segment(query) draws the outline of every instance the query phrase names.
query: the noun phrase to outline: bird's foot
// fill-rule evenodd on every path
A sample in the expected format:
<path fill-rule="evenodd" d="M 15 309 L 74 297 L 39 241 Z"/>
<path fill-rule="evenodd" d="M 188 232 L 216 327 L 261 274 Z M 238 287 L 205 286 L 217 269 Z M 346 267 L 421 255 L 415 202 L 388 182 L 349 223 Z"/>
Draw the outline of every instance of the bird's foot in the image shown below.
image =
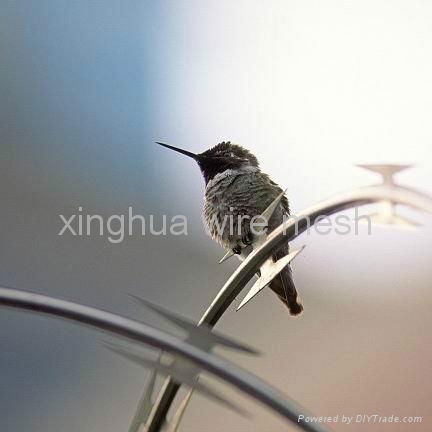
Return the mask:
<path fill-rule="evenodd" d="M 253 241 L 252 233 L 248 232 L 242 235 L 242 243 L 246 246 L 251 245 Z"/>
<path fill-rule="evenodd" d="M 236 246 L 232 249 L 233 253 L 238 255 L 241 254 L 241 247 L 238 245 Z"/>

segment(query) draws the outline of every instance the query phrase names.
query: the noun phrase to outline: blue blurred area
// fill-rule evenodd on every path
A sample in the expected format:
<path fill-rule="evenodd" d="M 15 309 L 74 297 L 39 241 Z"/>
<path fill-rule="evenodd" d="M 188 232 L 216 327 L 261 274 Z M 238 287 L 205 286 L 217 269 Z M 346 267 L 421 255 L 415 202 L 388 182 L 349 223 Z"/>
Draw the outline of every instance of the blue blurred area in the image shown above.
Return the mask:
<path fill-rule="evenodd" d="M 123 245 L 113 245 L 101 238 L 57 237 L 61 225 L 58 214 L 72 215 L 80 205 L 89 213 L 107 215 L 124 212 L 131 205 L 136 213 L 146 215 L 174 212 L 173 207 L 155 185 L 161 182 L 158 164 L 161 152 L 153 142 L 159 137 L 158 114 L 161 92 L 160 75 L 164 65 L 158 47 L 163 30 L 163 6 L 157 2 L 127 1 L 54 1 L 2 1 L 0 20 L 0 47 L 2 58 L 0 69 L 1 175 L 0 191 L 1 203 L 0 284 L 62 296 L 133 313 L 133 307 L 128 304 L 126 293 L 152 291 L 147 297 L 159 299 L 156 283 L 162 284 L 165 278 L 149 274 L 161 257 L 156 245 L 162 245 L 179 255 L 180 239 L 172 249 L 168 240 L 127 239 Z M 110 357 L 82 330 L 68 324 L 12 311 L 0 310 L 0 336 L 2 351 L 0 358 L 0 429 L 5 432 L 86 430 L 85 421 L 93 416 L 99 417 L 104 404 L 80 405 L 94 384 L 103 386 L 113 372 L 98 363 L 98 356 Z M 110 425 L 115 431 L 123 428 L 133 410 L 136 395 L 131 395 L 124 418 Z M 105 430 L 104 421 L 95 421 L 91 430 Z M 169 282 L 159 290 L 169 292 Z"/>
<path fill-rule="evenodd" d="M 65 190 L 80 200 L 89 195 L 97 195 L 101 201 L 131 198 L 137 191 L 137 182 L 143 195 L 151 194 L 151 189 L 143 179 L 153 176 L 155 165 L 147 156 L 154 138 L 158 88 L 157 72 L 160 60 L 156 48 L 159 30 L 156 17 L 160 11 L 156 3 L 135 1 L 129 1 L 125 4 L 116 1 L 62 2 L 44 0 L 40 2 L 17 1 L 3 3 L 1 18 L 1 46 L 2 52 L 1 83 L 2 103 L 1 107 L 2 129 L 2 172 L 10 176 L 19 192 L 25 193 L 31 187 L 36 194 L 52 193 L 52 198 L 64 196 Z"/>

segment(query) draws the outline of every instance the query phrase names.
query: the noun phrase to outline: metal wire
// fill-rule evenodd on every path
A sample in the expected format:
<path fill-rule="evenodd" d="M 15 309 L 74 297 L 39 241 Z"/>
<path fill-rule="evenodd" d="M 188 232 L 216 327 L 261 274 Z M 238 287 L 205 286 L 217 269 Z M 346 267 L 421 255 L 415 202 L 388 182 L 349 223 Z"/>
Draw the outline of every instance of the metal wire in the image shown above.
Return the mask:
<path fill-rule="evenodd" d="M 317 424 L 308 423 L 303 420 L 299 421 L 299 415 L 308 413 L 293 401 L 289 400 L 277 390 L 255 376 L 239 368 L 230 362 L 209 352 L 200 349 L 174 336 L 142 323 L 105 311 L 91 307 L 38 294 L 4 287 L 0 287 L 0 305 L 60 317 L 137 341 L 162 350 L 191 362 L 199 368 L 212 374 L 235 387 L 270 408 L 306 431 L 315 432 L 324 432 L 323 428 Z"/>
<path fill-rule="evenodd" d="M 198 323 L 214 326 L 267 258 L 283 244 L 297 237 L 315 223 L 318 217 L 331 215 L 346 209 L 358 207 L 363 205 L 385 201 L 409 206 L 432 214 L 432 199 L 428 196 L 412 189 L 396 185 L 383 184 L 374 186 L 365 187 L 337 195 L 333 198 L 326 200 L 306 209 L 295 217 L 287 220 L 272 232 L 261 246 L 250 254 L 236 270 L 221 289 Z M 159 432 L 164 420 L 180 386 L 168 377 L 165 381 L 146 423 L 146 432 Z"/>

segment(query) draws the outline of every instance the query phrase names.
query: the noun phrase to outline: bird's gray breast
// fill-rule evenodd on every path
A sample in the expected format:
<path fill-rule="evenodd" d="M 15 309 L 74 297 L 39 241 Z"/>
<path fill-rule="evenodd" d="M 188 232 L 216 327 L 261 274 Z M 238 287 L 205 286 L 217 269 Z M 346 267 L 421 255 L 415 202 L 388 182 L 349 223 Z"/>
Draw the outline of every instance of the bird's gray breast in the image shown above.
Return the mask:
<path fill-rule="evenodd" d="M 203 212 L 203 220 L 210 235 L 223 246 L 229 250 L 239 245 L 243 248 L 245 235 L 250 234 L 250 220 L 255 216 L 260 215 L 282 190 L 266 175 L 256 168 L 245 170 L 228 170 L 220 174 L 207 184 L 205 195 L 205 202 Z M 269 227 L 270 231 L 282 222 L 284 215 L 288 213 L 288 205 L 286 200 L 286 209 L 282 203 L 270 221 Z"/>

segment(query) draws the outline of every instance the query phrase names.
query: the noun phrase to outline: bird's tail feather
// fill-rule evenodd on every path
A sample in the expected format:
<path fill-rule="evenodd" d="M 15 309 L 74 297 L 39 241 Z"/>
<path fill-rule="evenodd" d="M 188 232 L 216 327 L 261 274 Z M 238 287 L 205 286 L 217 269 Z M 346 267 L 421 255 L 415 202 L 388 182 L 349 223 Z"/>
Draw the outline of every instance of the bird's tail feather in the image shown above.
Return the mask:
<path fill-rule="evenodd" d="M 303 307 L 297 298 L 297 292 L 293 281 L 290 267 L 286 267 L 278 276 L 277 275 L 269 285 L 272 290 L 276 293 L 281 300 L 288 308 L 291 315 L 299 315 L 303 311 Z"/>

